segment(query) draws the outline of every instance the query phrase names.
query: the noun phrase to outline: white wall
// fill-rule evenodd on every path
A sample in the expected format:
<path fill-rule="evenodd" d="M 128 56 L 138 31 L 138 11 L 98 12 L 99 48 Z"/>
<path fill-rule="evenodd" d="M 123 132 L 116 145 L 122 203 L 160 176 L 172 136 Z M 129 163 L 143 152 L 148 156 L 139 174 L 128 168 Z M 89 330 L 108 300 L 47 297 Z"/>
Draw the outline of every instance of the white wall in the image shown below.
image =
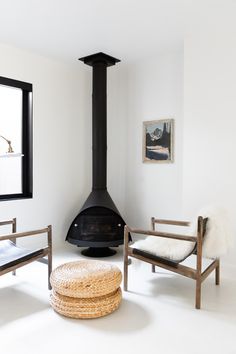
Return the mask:
<path fill-rule="evenodd" d="M 63 242 L 75 208 L 79 208 L 81 202 L 89 188 L 86 178 L 89 162 L 87 158 L 87 154 L 89 143 L 84 132 L 88 130 L 88 122 L 85 118 L 90 114 L 88 106 L 88 99 L 85 93 L 89 81 L 86 72 L 82 70 L 78 63 L 71 66 L 10 47 L 1 44 L 0 49 L 0 75 L 7 77 L 32 83 L 33 87 L 33 190 L 33 199 L 12 201 L 0 201 L 0 214 L 1 220 L 11 218 L 16 216 L 18 220 L 18 230 L 27 230 L 44 227 L 49 224 L 53 225 L 54 246 Z"/>
<path fill-rule="evenodd" d="M 236 107 L 234 98 L 236 90 L 236 53 L 232 29 L 219 27 L 219 34 L 202 25 L 202 31 L 193 26 L 186 37 L 183 72 L 183 49 L 157 54 L 155 58 L 140 60 L 127 66 L 122 63 L 108 69 L 108 190 L 125 220 L 131 225 L 145 227 L 149 225 L 151 216 L 174 218 L 190 216 L 205 204 L 214 203 L 225 205 L 233 217 L 236 201 L 234 183 L 236 176 L 233 153 L 236 148 L 234 136 Z M 0 75 L 33 83 L 34 113 L 34 199 L 0 202 L 0 220 L 17 216 L 19 231 L 53 224 L 55 246 L 63 245 L 68 228 L 91 190 L 91 161 L 92 157 L 91 140 L 91 117 L 92 69 L 76 60 L 74 65 L 62 63 L 11 47 L 0 45 Z M 174 164 L 143 164 L 142 159 L 142 121 L 163 118 L 175 118 L 174 157 Z M 185 117 L 183 123 L 183 73 L 184 75 L 184 111 Z M 234 262 L 235 250 L 230 258 Z"/>
<path fill-rule="evenodd" d="M 33 87 L 33 136 L 34 140 L 33 157 L 33 199 L 0 202 L 0 220 L 18 217 L 18 230 L 26 230 L 43 227 L 49 224 L 53 224 L 53 236 L 54 246 L 63 245 L 65 237 L 71 222 L 78 212 L 91 190 L 92 172 L 92 115 L 92 69 L 75 59 L 75 64 L 71 65 L 59 62 L 8 46 L 0 45 L 0 75 L 32 83 Z M 123 79 L 122 68 L 116 67 L 108 68 L 108 188 L 113 199 L 122 213 L 124 212 L 125 154 L 125 138 L 123 134 L 124 129 L 126 108 L 125 95 L 126 80 Z"/>
<path fill-rule="evenodd" d="M 126 188 L 126 210 L 127 222 L 132 225 L 138 227 L 145 227 L 150 225 L 150 220 L 151 216 L 170 218 L 175 217 L 181 217 L 182 212 L 181 208 L 182 196 L 182 118 L 183 80 L 183 51 L 181 50 L 156 54 L 155 58 L 150 60 L 146 59 L 132 64 L 129 68 L 129 77 L 128 98 L 129 102 L 128 111 L 127 133 L 128 137 L 127 143 Z M 147 163 L 142 162 L 142 121 L 162 119 L 163 118 L 172 118 L 175 120 L 174 153 L 174 163 L 159 164 Z"/>
<path fill-rule="evenodd" d="M 235 3 L 234 10 L 228 6 L 206 10 L 202 18 L 198 13 L 198 24 L 191 26 L 185 40 L 184 73 L 184 133 L 183 176 L 183 203 L 185 213 L 189 215 L 196 213 L 203 205 L 214 204 L 221 205 L 228 209 L 230 215 L 235 221 L 236 199 L 236 190 L 235 186 L 236 176 L 235 154 L 236 148 L 235 132 L 236 128 L 236 106 L 235 102 L 236 88 L 236 46 Z M 232 250 L 229 260 L 235 263 L 236 250 Z M 234 221 L 234 233 L 236 230 L 236 222 Z"/>
<path fill-rule="evenodd" d="M 18 220 L 18 230 L 26 230 L 43 227 L 49 224 L 53 225 L 54 246 L 63 242 L 74 208 L 78 206 L 88 187 L 85 171 L 89 168 L 85 150 L 88 145 L 84 132 L 87 125 L 84 114 L 88 114 L 87 99 L 84 94 L 84 87 L 88 87 L 86 73 L 81 70 L 79 66 L 70 66 L 14 48 L 0 45 L 0 75 L 32 83 L 33 87 L 33 168 L 33 199 L 12 201 L 0 202 L 0 215 L 2 220 L 16 216 Z"/>
<path fill-rule="evenodd" d="M 127 76 L 127 68 L 122 62 L 107 68 L 107 185 L 108 191 L 123 218 L 125 215 L 125 195 L 126 173 L 127 136 L 127 109 L 128 99 Z"/>

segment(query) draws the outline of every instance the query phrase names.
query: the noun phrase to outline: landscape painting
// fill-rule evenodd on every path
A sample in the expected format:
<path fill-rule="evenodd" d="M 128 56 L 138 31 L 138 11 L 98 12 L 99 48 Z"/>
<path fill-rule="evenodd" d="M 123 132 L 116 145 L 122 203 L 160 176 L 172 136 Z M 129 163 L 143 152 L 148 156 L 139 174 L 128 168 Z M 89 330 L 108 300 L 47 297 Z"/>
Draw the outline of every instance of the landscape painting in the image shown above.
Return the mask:
<path fill-rule="evenodd" d="M 161 120 L 147 121 L 143 123 L 143 162 L 149 162 L 164 163 L 173 162 L 173 141 L 174 119 L 163 119 Z"/>

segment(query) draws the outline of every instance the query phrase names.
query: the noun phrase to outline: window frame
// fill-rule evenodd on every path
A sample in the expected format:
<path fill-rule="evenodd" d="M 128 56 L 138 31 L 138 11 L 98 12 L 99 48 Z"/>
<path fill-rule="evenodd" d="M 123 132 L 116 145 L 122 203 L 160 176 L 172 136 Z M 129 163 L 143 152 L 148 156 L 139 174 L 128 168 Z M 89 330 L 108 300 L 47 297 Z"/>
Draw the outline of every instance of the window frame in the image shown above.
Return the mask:
<path fill-rule="evenodd" d="M 0 201 L 33 198 L 33 137 L 32 130 L 33 126 L 32 121 L 32 105 L 33 85 L 29 83 L 21 81 L 0 76 L 0 85 L 18 88 L 22 90 L 22 154 L 24 155 L 22 158 L 22 173 L 21 177 L 22 183 L 22 193 L 12 194 L 0 194 Z"/>

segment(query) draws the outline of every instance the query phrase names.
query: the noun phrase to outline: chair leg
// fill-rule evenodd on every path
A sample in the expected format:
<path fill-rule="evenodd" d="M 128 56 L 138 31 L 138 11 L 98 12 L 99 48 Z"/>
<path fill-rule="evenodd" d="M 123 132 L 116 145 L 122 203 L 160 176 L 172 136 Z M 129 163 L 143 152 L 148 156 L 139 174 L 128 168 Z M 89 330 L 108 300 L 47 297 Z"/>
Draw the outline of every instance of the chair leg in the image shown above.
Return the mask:
<path fill-rule="evenodd" d="M 201 279 L 196 279 L 196 292 L 195 303 L 195 307 L 196 309 L 200 309 L 201 307 Z"/>
<path fill-rule="evenodd" d="M 47 233 L 48 237 L 48 250 L 49 248 L 48 257 L 48 289 L 50 290 L 52 289 L 50 281 L 50 277 L 52 270 L 52 226 L 50 225 L 49 224 Z"/>
<path fill-rule="evenodd" d="M 217 263 L 218 263 L 216 268 L 215 271 L 215 284 L 218 285 L 220 284 L 220 262 L 218 259 Z"/>
<path fill-rule="evenodd" d="M 127 291 L 128 287 L 128 258 L 126 255 L 124 258 L 124 291 Z"/>
<path fill-rule="evenodd" d="M 155 266 L 156 265 L 152 264 L 152 272 L 155 273 Z"/>
<path fill-rule="evenodd" d="M 50 281 L 50 277 L 52 270 L 52 255 L 50 252 L 48 255 L 48 289 L 50 290 L 52 289 Z"/>

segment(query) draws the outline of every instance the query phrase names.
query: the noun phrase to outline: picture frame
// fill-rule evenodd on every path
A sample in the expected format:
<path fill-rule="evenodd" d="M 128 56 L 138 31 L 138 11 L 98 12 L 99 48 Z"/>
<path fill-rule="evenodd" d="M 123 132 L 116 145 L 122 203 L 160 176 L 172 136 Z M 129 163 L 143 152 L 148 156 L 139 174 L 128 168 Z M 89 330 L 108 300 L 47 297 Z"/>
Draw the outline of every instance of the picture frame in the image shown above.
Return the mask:
<path fill-rule="evenodd" d="M 174 138 L 174 119 L 158 119 L 160 120 L 146 121 L 143 122 L 143 163 L 173 163 L 174 159 L 173 142 Z"/>

